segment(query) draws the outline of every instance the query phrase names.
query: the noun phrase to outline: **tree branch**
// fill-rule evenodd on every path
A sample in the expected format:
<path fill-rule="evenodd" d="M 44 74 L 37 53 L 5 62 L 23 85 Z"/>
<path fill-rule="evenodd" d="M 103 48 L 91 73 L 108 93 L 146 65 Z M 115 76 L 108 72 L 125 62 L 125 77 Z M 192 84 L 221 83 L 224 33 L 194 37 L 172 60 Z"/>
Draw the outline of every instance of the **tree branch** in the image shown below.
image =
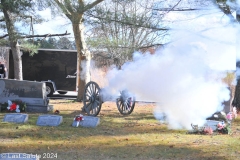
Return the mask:
<path fill-rule="evenodd" d="M 60 0 L 54 0 L 54 1 L 62 10 L 66 16 L 70 19 L 72 14 L 69 10 L 66 9 L 64 5 L 60 2 L 58 1 Z"/>
<path fill-rule="evenodd" d="M 116 22 L 118 23 L 127 25 L 131 26 L 140 27 L 151 29 L 158 30 L 164 30 L 166 31 L 171 29 L 168 28 L 159 28 L 152 26 L 143 25 L 137 24 L 132 23 L 134 22 L 126 21 L 122 21 L 114 19 L 102 18 L 104 17 L 97 16 L 90 13 L 87 14 L 90 16 L 98 19 L 107 20 L 112 22 Z"/>
<path fill-rule="evenodd" d="M 8 36 L 8 34 L 4 34 L 6 35 L 0 36 L 0 39 L 2 39 Z"/>
<path fill-rule="evenodd" d="M 138 49 L 144 49 L 157 46 L 162 46 L 167 44 L 168 43 L 164 44 L 153 44 L 146 46 L 138 47 Z"/>
<path fill-rule="evenodd" d="M 99 46 L 102 47 L 106 47 L 118 49 L 143 49 L 152 47 L 157 46 L 163 46 L 169 44 L 167 43 L 163 44 L 161 43 L 157 43 L 155 44 L 151 44 L 144 46 L 135 47 L 127 46 L 117 46 L 105 45 Z"/>
<path fill-rule="evenodd" d="M 172 9 L 173 11 L 175 7 L 179 5 L 178 4 L 182 1 L 180 0 L 168 11 L 167 10 L 168 14 Z"/>
<path fill-rule="evenodd" d="M 47 37 L 60 36 L 70 35 L 70 33 L 67 33 L 67 30 L 65 33 L 59 34 L 51 34 L 37 35 L 30 35 L 22 36 L 18 39 L 29 38 L 42 37 L 46 37 L 45 38 Z M 4 34 L 6 35 L 0 36 L 0 39 L 4 38 L 8 36 L 8 34 Z"/>
<path fill-rule="evenodd" d="M 205 9 L 191 8 L 185 9 L 178 8 L 174 9 L 168 8 L 161 8 L 159 9 L 153 9 L 151 10 L 158 11 L 189 11 L 202 10 L 207 10 Z"/>
<path fill-rule="evenodd" d="M 92 8 L 103 1 L 105 0 L 97 0 L 93 2 L 94 3 L 89 4 L 84 7 L 83 13 L 88 10 Z"/>
<path fill-rule="evenodd" d="M 47 37 L 60 36 L 70 35 L 70 33 L 67 33 L 67 30 L 65 33 L 61 34 L 51 34 L 37 35 L 28 35 L 20 37 L 21 38 L 29 38 L 42 37 Z"/>

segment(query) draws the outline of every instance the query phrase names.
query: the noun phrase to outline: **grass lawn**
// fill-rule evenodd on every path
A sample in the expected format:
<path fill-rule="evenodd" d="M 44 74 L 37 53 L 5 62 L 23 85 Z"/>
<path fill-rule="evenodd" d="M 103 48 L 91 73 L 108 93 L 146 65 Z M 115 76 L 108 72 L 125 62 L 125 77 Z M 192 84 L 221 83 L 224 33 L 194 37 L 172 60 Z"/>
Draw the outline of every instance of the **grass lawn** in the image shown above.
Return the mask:
<path fill-rule="evenodd" d="M 158 122 L 152 114 L 155 103 L 137 103 L 132 114 L 128 116 L 121 116 L 114 102 L 104 102 L 99 116 L 100 124 L 95 128 L 84 128 L 80 126 L 77 128 L 71 126 L 74 116 L 81 113 L 82 103 L 76 102 L 69 100 L 50 100 L 50 104 L 54 105 L 54 110 L 58 109 L 63 117 L 63 123 L 57 127 L 42 127 L 36 125 L 37 117 L 42 114 L 29 113 L 29 120 L 24 124 L 19 124 L 0 122 L 0 153 L 14 153 L 18 152 L 39 155 L 42 157 L 48 153 L 52 153 L 53 158 L 43 158 L 46 159 L 71 160 L 77 159 L 82 160 L 106 160 L 110 159 L 115 160 L 119 159 L 134 160 L 176 159 L 183 160 L 200 160 L 204 159 L 217 160 L 233 160 L 240 159 L 240 116 L 234 120 L 232 128 L 232 133 L 228 135 L 215 134 L 211 135 L 187 134 L 187 130 L 169 130 L 166 125 Z M 0 113 L 0 119 L 2 119 L 6 113 Z"/>

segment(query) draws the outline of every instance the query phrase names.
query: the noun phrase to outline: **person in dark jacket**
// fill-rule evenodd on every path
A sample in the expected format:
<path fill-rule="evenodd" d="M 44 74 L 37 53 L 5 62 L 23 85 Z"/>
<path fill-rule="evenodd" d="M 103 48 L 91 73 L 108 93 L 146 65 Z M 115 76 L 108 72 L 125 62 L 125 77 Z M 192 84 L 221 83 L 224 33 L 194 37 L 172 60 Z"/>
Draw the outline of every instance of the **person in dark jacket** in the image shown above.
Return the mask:
<path fill-rule="evenodd" d="M 4 64 L 4 62 L 3 64 L 0 60 L 0 78 L 4 78 L 4 80 L 7 76 L 7 69 Z"/>

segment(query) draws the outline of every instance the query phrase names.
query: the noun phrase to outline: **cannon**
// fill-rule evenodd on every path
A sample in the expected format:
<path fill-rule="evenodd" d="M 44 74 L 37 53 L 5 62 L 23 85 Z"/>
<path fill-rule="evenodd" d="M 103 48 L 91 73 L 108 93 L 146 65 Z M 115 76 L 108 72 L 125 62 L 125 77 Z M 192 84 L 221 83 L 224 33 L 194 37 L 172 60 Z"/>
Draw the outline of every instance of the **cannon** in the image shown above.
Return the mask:
<path fill-rule="evenodd" d="M 101 110 L 102 104 L 103 103 L 110 100 L 112 101 L 112 98 L 108 99 L 104 98 L 104 94 L 97 83 L 92 81 L 91 81 L 87 83 L 84 90 L 83 103 L 84 105 L 82 109 L 85 112 L 90 116 L 97 116 Z M 127 90 L 122 90 L 124 91 L 120 91 L 120 92 L 116 99 L 116 104 L 119 112 L 123 115 L 128 115 L 132 113 L 134 109 L 135 105 L 135 97 L 131 96 Z"/>

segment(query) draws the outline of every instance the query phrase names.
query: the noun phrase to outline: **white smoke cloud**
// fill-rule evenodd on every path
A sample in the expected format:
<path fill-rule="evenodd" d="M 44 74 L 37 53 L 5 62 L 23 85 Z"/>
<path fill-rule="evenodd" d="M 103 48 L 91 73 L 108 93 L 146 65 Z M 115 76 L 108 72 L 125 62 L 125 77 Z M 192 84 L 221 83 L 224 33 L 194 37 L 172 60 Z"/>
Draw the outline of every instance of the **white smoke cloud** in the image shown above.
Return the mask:
<path fill-rule="evenodd" d="M 240 0 L 233 1 L 227 0 L 227 5 L 234 10 L 235 10 L 232 14 L 236 19 L 236 13 L 239 12 L 240 12 Z M 236 55 L 237 61 L 240 61 L 240 42 L 239 38 L 237 40 L 237 53 Z M 239 26 L 236 34 L 237 37 L 239 37 L 240 37 L 240 28 Z M 237 75 L 240 75 L 238 72 Z M 239 72 L 240 72 L 240 71 L 236 71 Z"/>
<path fill-rule="evenodd" d="M 229 91 L 225 85 L 221 82 L 222 72 L 214 69 L 212 64 L 217 64 L 218 61 L 216 57 L 215 58 L 208 52 L 209 48 L 208 44 L 194 40 L 197 37 L 191 37 L 193 38 L 188 40 L 189 36 L 185 41 L 181 40 L 164 49 L 157 51 L 154 55 L 137 53 L 134 54 L 134 61 L 126 64 L 122 67 L 122 70 L 112 70 L 108 75 L 109 83 L 108 87 L 113 90 L 112 94 L 116 94 L 120 90 L 127 89 L 136 95 L 136 100 L 158 102 L 158 106 L 155 110 L 156 119 L 163 111 L 167 116 L 167 120 L 169 123 L 169 127 L 174 128 L 189 128 L 191 123 L 199 124 L 203 124 L 206 118 L 216 111 L 223 109 L 222 102 L 229 99 Z"/>
<path fill-rule="evenodd" d="M 229 0 L 227 0 L 226 4 L 232 8 L 236 9 L 239 8 L 240 4 L 240 0 L 233 1 Z"/>
<path fill-rule="evenodd" d="M 90 76 L 91 72 L 90 73 L 91 65 L 91 61 L 89 60 L 84 60 L 82 61 L 81 62 L 81 67 L 82 69 L 80 73 L 80 77 L 82 80 L 86 80 L 88 83 L 91 79 L 91 74 Z"/>
<path fill-rule="evenodd" d="M 188 129 L 191 127 L 190 123 L 202 125 L 205 123 L 205 119 L 215 112 L 223 109 L 222 102 L 230 99 L 230 93 L 226 85 L 222 83 L 221 78 L 223 78 L 225 71 L 235 70 L 236 54 L 236 28 L 228 24 L 227 28 L 220 25 L 218 27 L 210 29 L 200 33 L 191 31 L 176 31 L 171 44 L 159 50 L 153 55 L 150 54 L 134 53 L 134 61 L 127 63 L 122 66 L 122 70 L 112 69 L 107 75 L 109 85 L 105 88 L 109 94 L 115 95 L 121 90 L 128 89 L 130 92 L 135 94 L 137 100 L 146 101 L 158 102 L 158 104 L 154 111 L 154 114 L 157 119 L 165 115 L 167 119 L 170 128 L 184 128 Z"/>

